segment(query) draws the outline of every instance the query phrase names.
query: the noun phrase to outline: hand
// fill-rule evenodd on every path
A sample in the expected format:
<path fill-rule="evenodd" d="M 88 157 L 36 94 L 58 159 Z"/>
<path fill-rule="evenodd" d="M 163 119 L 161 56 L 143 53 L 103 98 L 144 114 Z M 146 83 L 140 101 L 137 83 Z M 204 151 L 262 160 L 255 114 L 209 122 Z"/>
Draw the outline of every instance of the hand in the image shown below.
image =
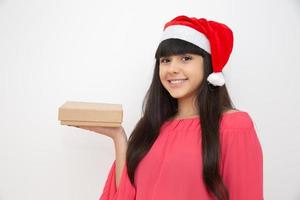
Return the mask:
<path fill-rule="evenodd" d="M 114 141 L 117 137 L 124 136 L 125 136 L 127 140 L 127 137 L 124 128 L 122 126 L 118 127 L 110 127 L 92 126 L 80 126 L 68 125 L 71 126 L 87 130 L 98 133 L 104 135 L 105 135 L 113 139 Z"/>

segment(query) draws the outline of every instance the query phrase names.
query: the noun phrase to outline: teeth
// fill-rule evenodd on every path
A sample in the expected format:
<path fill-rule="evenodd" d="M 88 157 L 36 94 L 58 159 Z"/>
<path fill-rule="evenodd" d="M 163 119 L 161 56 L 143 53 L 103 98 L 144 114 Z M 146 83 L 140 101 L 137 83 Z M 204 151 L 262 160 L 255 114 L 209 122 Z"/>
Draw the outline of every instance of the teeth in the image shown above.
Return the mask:
<path fill-rule="evenodd" d="M 174 84 L 178 83 L 181 83 L 185 81 L 185 79 L 181 79 L 179 80 L 170 80 L 170 83 L 176 83 Z"/>

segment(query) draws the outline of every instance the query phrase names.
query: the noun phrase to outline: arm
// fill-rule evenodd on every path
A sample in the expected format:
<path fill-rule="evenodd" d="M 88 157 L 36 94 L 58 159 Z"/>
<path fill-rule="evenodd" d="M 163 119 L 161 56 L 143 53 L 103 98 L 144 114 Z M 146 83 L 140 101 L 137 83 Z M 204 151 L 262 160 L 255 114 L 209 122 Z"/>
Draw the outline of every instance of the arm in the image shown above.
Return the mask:
<path fill-rule="evenodd" d="M 230 200 L 263 200 L 263 154 L 261 146 L 255 130 L 252 124 L 250 127 L 234 129 L 224 131 L 223 141 L 222 156 L 221 172 L 223 180 L 229 192 Z"/>
<path fill-rule="evenodd" d="M 126 159 L 127 141 L 127 137 L 125 133 L 123 131 L 123 134 L 119 134 L 114 138 L 113 139 L 115 147 L 115 154 L 116 160 L 115 158 L 116 172 L 116 186 L 118 189 L 120 182 L 121 178 L 125 163 Z"/>
<path fill-rule="evenodd" d="M 115 145 L 115 152 L 116 158 L 111 167 L 108 175 L 102 192 L 100 196 L 99 200 L 134 200 L 135 198 L 135 189 L 131 184 L 131 183 L 127 174 L 126 160 L 127 142 L 127 138 L 125 133 L 124 131 L 124 135 L 122 134 L 116 134 L 116 137 L 112 137 L 113 140 Z"/>
<path fill-rule="evenodd" d="M 99 200 L 135 200 L 135 187 L 131 183 L 129 178 L 127 174 L 126 160 L 127 142 L 127 137 L 125 132 L 122 126 L 120 127 L 104 127 L 76 126 L 76 127 L 95 132 L 109 137 L 113 140 L 115 147 L 115 155 L 116 159 L 112 164 L 105 182 L 105 184 L 100 196 Z"/>

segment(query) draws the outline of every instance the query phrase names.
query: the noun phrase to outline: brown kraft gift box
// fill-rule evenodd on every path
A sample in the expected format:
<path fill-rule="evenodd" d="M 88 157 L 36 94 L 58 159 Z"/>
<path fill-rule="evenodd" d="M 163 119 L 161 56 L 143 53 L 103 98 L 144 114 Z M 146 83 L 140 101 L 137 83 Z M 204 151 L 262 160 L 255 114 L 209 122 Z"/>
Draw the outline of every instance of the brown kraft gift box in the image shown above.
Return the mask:
<path fill-rule="evenodd" d="M 92 126 L 113 127 L 120 127 L 122 122 L 123 114 L 122 104 L 99 103 L 92 102 L 70 101 L 66 101 L 63 105 L 59 107 L 58 118 L 60 120 L 62 125 L 86 126 Z"/>

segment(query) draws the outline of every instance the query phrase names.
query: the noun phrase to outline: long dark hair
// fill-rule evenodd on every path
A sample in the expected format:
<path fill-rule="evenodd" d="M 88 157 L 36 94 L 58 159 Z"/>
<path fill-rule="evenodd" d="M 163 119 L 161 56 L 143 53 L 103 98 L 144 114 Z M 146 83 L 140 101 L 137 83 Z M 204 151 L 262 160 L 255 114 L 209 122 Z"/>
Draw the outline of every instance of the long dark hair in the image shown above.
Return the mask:
<path fill-rule="evenodd" d="M 203 179 L 208 192 L 217 198 L 217 200 L 229 200 L 229 194 L 227 189 L 222 180 L 219 170 L 220 147 L 219 138 L 219 125 L 222 114 L 225 110 L 233 109 L 233 105 L 230 98 L 225 85 L 218 87 L 209 84 L 206 80 L 207 76 L 212 73 L 211 56 L 201 48 L 191 43 L 178 39 L 168 39 L 161 42 L 156 50 L 155 57 L 156 61 L 152 81 L 144 99 L 142 109 L 142 116 L 136 125 L 128 140 L 128 144 L 126 156 L 127 173 L 133 186 L 135 185 L 134 178 L 135 171 L 139 163 L 150 149 L 158 136 L 161 125 L 168 119 L 173 117 L 177 112 L 177 99 L 172 97 L 163 86 L 159 77 L 159 58 L 165 56 L 176 55 L 190 53 L 203 56 L 204 66 L 204 78 L 197 90 L 197 107 L 200 119 L 202 135 L 202 145 Z"/>

